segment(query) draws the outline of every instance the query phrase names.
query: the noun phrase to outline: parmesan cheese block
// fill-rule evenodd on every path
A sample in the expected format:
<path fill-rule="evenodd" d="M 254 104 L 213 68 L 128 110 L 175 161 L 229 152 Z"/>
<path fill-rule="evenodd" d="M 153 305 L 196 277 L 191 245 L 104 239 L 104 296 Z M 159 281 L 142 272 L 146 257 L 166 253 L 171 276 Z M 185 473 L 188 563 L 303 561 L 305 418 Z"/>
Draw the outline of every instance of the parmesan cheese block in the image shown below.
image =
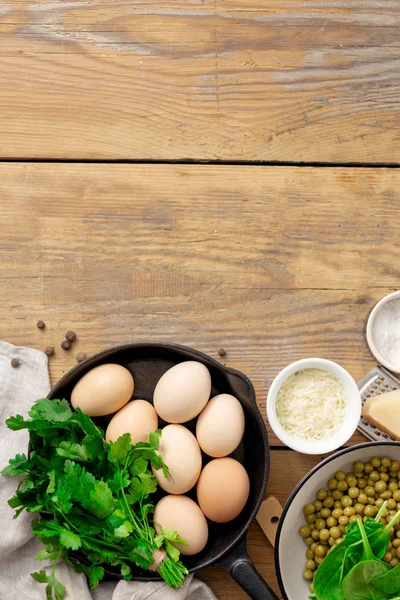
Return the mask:
<path fill-rule="evenodd" d="M 365 401 L 363 408 L 363 417 L 369 422 L 394 438 L 400 441 L 400 389 L 393 391 L 370 398 Z"/>

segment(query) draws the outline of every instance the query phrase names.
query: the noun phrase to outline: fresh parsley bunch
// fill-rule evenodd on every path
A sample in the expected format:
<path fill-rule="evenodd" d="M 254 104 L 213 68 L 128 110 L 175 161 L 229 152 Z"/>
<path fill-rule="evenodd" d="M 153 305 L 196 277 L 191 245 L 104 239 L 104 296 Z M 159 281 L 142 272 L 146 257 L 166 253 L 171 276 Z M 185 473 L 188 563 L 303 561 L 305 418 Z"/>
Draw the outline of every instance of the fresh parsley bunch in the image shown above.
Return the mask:
<path fill-rule="evenodd" d="M 165 476 L 169 475 L 168 468 L 157 453 L 161 429 L 150 434 L 149 442 L 132 445 L 130 434 L 124 434 L 114 443 L 105 443 L 103 431 L 81 410 L 72 411 L 66 400 L 50 400 L 46 398 L 35 402 L 29 413 L 30 420 L 26 420 L 20 415 L 7 419 L 7 426 L 14 431 L 29 429 L 31 448 L 30 456 L 18 454 L 1 473 L 6 476 L 25 475 L 18 485 L 15 496 L 9 500 L 9 505 L 16 510 L 16 518 L 24 509 L 32 513 L 40 513 L 40 517 L 32 522 L 33 533 L 45 544 L 37 556 L 37 560 L 46 559 L 54 562 L 49 576 L 43 570 L 32 574 L 35 580 L 46 584 L 46 596 L 48 600 L 62 600 L 66 594 L 65 587 L 56 579 L 55 570 L 58 561 L 62 559 L 87 576 L 91 587 L 96 587 L 104 575 L 103 565 L 119 566 L 123 578 L 132 579 L 131 568 L 132 563 L 144 569 L 156 570 L 171 588 L 180 587 L 188 571 L 179 559 L 180 552 L 170 542 L 186 543 L 176 533 L 162 530 L 157 534 L 148 516 L 155 510 L 149 496 L 156 491 L 157 481 L 150 468 L 162 469 Z M 86 564 L 78 562 L 74 551 L 78 551 L 86 557 Z"/>

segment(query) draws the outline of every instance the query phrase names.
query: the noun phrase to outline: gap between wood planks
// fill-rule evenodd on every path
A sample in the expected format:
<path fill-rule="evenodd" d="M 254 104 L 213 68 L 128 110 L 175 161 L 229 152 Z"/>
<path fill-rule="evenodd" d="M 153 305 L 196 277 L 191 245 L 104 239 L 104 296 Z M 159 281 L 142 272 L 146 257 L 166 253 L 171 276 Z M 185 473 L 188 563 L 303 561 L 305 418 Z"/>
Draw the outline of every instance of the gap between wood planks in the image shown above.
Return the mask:
<path fill-rule="evenodd" d="M 165 159 L 109 159 L 105 158 L 99 159 L 77 158 L 40 158 L 28 157 L 24 158 L 18 157 L 7 157 L 5 158 L 0 158 L 0 163 L 41 163 L 48 164 L 52 163 L 59 164 L 122 164 L 131 165 L 140 164 L 159 165 L 163 164 L 168 165 L 186 165 L 211 166 L 215 165 L 226 166 L 250 166 L 297 167 L 334 168 L 397 169 L 400 169 L 400 163 L 364 162 L 317 162 L 275 161 L 270 161 L 234 160 L 230 161 L 218 160 L 174 159 L 169 160 Z"/>

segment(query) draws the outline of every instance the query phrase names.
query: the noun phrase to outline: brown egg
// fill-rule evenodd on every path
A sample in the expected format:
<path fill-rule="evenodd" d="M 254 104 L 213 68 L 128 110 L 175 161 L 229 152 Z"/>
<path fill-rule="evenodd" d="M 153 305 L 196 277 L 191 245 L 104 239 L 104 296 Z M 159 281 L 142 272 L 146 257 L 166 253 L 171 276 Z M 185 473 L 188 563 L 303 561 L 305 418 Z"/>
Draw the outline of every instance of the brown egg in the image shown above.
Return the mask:
<path fill-rule="evenodd" d="M 250 485 L 248 474 L 242 465 L 237 461 L 230 457 L 216 459 L 207 464 L 203 470 L 198 481 L 197 488 L 197 496 L 200 507 L 204 514 L 212 521 L 220 523 L 224 523 L 232 520 L 238 516 L 246 504 L 249 495 Z"/>
<path fill-rule="evenodd" d="M 201 449 L 210 456 L 215 457 L 223 457 L 233 452 L 238 446 L 243 436 L 245 427 L 245 418 L 243 409 L 239 401 L 233 396 L 229 394 L 220 394 L 211 399 L 200 414 L 197 421 L 196 430 L 196 436 Z"/>
<path fill-rule="evenodd" d="M 114 415 L 109 424 L 106 431 L 106 441 L 111 441 L 115 442 L 119 437 L 126 433 L 130 433 L 133 445 L 139 442 L 148 442 L 150 433 L 156 430 L 158 426 L 158 418 L 154 407 L 148 402 L 144 400 L 138 399 L 127 404 Z"/>
<path fill-rule="evenodd" d="M 161 469 L 156 470 L 153 466 L 153 472 L 156 477 L 161 488 L 171 494 L 183 494 L 190 490 L 196 483 L 201 472 L 202 460 L 200 448 L 194 435 L 186 427 L 176 424 L 172 424 L 165 427 L 162 431 L 159 450 L 161 457 L 170 470 L 171 477 L 165 477 Z"/>
<path fill-rule="evenodd" d="M 163 529 L 169 531 L 177 531 L 181 539 L 185 540 L 189 545 L 174 544 L 183 555 L 191 555 L 199 553 L 205 547 L 208 537 L 208 525 L 203 513 L 195 502 L 186 496 L 174 495 L 167 495 L 160 500 L 155 507 L 154 520 L 156 523 L 160 524 Z"/>
<path fill-rule="evenodd" d="M 73 389 L 71 395 L 71 403 L 74 409 L 78 407 L 85 413 L 91 416 L 102 416 L 114 413 L 123 407 L 130 399 L 134 390 L 134 381 L 130 372 L 124 367 L 118 364 L 108 363 L 94 368 L 87 372 L 78 382 Z"/>
<path fill-rule="evenodd" d="M 154 392 L 154 406 L 157 413 L 161 418 L 170 423 L 183 423 L 197 416 L 202 410 L 206 404 L 210 396 L 211 388 L 211 377 L 209 371 L 202 363 L 195 361 L 185 361 L 176 365 L 165 372 L 156 385 Z"/>

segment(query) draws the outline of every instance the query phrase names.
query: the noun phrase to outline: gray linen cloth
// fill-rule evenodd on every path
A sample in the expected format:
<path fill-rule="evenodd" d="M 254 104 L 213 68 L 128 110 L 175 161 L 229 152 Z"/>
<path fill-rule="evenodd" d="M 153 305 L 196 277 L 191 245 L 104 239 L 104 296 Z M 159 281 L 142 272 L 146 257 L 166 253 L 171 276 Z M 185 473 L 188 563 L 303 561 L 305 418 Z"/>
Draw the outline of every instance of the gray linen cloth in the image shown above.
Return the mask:
<path fill-rule="evenodd" d="M 15 454 L 26 452 L 28 444 L 28 431 L 11 432 L 5 425 L 5 420 L 12 415 L 20 414 L 26 417 L 33 401 L 46 396 L 50 388 L 47 359 L 45 353 L 29 348 L 17 347 L 5 342 L 0 342 L 0 471 Z M 13 519 L 15 511 L 8 506 L 7 500 L 13 496 L 18 481 L 16 477 L 8 478 L 0 476 L 0 600 L 45 600 L 45 586 L 37 582 L 30 576 L 31 572 L 45 569 L 48 573 L 50 563 L 45 561 L 36 561 L 35 557 L 42 544 L 32 535 L 30 524 L 33 517 L 24 511 L 17 519 Z M 158 582 L 103 582 L 95 590 L 89 590 L 85 576 L 77 573 L 64 563 L 57 566 L 57 578 L 67 587 L 67 600 L 169 600 L 217 600 L 207 585 L 198 580 L 188 577 L 185 584 L 178 590 L 171 590 L 166 584 Z M 11 358 L 19 358 L 20 364 L 16 369 L 11 366 Z"/>

